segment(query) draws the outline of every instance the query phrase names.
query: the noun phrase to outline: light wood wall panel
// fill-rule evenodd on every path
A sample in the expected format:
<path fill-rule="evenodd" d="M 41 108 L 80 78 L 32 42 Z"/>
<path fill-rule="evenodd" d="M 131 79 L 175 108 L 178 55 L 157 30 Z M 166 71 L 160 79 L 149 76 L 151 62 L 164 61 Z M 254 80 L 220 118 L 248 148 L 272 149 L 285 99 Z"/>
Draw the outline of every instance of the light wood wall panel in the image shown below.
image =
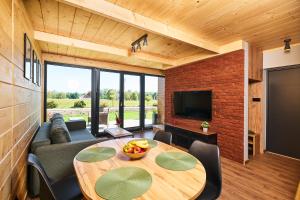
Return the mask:
<path fill-rule="evenodd" d="M 12 83 L 12 79 L 13 69 L 12 64 L 6 59 L 0 59 L 0 81 L 8 83 Z"/>
<path fill-rule="evenodd" d="M 8 107 L 12 105 L 12 99 L 13 101 L 12 94 L 12 90 L 13 86 L 11 84 L 1 83 L 0 81 L 0 91 L 1 97 L 0 104 L 0 108 L 3 108 Z"/>
<path fill-rule="evenodd" d="M 9 130 L 12 126 L 12 107 L 8 107 L 6 108 L 0 109 L 0 133 L 4 133 Z"/>
<path fill-rule="evenodd" d="M 12 55 L 12 5 L 11 0 L 1 0 L 0 3 L 0 10 L 1 8 L 0 17 L 0 36 L 1 34 L 0 41 L 0 53 L 5 57 L 8 59 L 11 59 Z"/>
<path fill-rule="evenodd" d="M 262 107 L 263 99 L 263 82 L 253 82 L 249 84 L 249 105 L 248 110 L 249 108 L 248 115 L 248 128 L 251 132 L 252 131 L 260 136 L 260 143 L 258 149 L 259 147 L 261 154 L 263 151 L 263 144 L 265 139 L 262 133 L 263 129 L 263 112 Z M 259 101 L 253 101 L 253 98 L 258 98 L 261 100 Z"/>
<path fill-rule="evenodd" d="M 249 71 L 248 76 L 250 80 L 261 81 L 262 81 L 263 63 L 263 54 L 262 49 L 259 48 L 251 44 L 250 43 L 249 54 L 249 62 L 248 67 L 249 65 Z"/>
<path fill-rule="evenodd" d="M 43 89 L 35 85 L 30 81 L 24 78 L 23 64 L 24 46 L 24 32 L 28 34 L 34 49 L 41 61 L 41 53 L 40 48 L 37 42 L 33 41 L 33 29 L 22 0 L 1 0 L 0 3 L 0 92 L 0 199 L 8 200 L 17 198 L 22 200 L 27 198 L 26 183 L 27 175 L 27 169 L 26 162 L 28 149 L 31 139 L 39 126 L 41 121 L 41 96 Z"/>
<path fill-rule="evenodd" d="M 0 137 L 0 159 L 4 158 L 10 150 L 13 144 L 13 137 L 12 139 L 13 134 L 11 129 L 7 130 L 9 131 L 3 133 Z"/>

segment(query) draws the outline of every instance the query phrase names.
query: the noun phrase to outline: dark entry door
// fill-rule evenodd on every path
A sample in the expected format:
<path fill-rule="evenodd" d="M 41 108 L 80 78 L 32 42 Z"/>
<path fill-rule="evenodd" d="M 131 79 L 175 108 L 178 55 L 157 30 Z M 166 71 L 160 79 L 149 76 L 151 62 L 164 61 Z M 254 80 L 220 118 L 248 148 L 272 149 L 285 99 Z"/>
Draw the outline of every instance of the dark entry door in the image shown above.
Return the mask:
<path fill-rule="evenodd" d="M 268 109 L 267 150 L 276 153 L 284 155 L 291 157 L 300 159 L 300 66 L 292 66 L 294 67 L 285 68 L 274 70 L 268 72 Z"/>

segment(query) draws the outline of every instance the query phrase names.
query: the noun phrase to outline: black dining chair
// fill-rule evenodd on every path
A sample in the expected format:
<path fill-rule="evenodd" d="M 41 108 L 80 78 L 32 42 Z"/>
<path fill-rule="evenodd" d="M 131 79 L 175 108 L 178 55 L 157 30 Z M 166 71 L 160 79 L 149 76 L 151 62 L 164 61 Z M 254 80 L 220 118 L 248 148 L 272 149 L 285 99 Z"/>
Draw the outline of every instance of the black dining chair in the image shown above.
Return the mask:
<path fill-rule="evenodd" d="M 171 145 L 172 141 L 172 133 L 170 132 L 158 131 L 154 136 L 154 138 L 153 139 L 167 144 Z"/>
<path fill-rule="evenodd" d="M 40 179 L 40 193 L 39 198 L 42 200 L 78 200 L 82 199 L 82 194 L 78 185 L 77 180 L 75 176 L 70 176 L 56 182 L 51 181 L 49 177 L 47 175 L 43 167 L 39 161 L 36 155 L 29 153 L 28 156 L 27 164 L 32 167 L 36 169 L 39 175 Z"/>
<path fill-rule="evenodd" d="M 195 141 L 194 141 L 189 149 L 189 153 L 191 154 L 201 161 L 206 171 L 206 183 L 205 187 L 203 191 L 197 199 L 198 200 L 214 200 L 218 198 L 220 196 L 222 188 L 222 184 L 221 165 L 220 160 L 219 149 L 217 145 L 209 144 L 197 140 Z"/>

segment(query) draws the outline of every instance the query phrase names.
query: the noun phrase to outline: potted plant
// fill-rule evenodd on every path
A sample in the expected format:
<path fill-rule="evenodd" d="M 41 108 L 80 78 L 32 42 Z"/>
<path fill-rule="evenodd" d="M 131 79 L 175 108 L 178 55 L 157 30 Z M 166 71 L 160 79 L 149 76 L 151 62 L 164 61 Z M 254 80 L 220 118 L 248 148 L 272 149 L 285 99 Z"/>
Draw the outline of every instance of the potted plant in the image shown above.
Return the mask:
<path fill-rule="evenodd" d="M 203 132 L 207 133 L 208 131 L 209 123 L 207 121 L 203 121 L 201 124 L 202 129 L 203 127 Z"/>
<path fill-rule="evenodd" d="M 108 103 L 104 101 L 102 102 L 100 102 L 99 112 L 104 112 L 104 109 L 108 107 Z"/>
<path fill-rule="evenodd" d="M 157 124 L 158 122 L 158 114 L 156 110 L 152 112 L 152 120 L 153 124 Z"/>

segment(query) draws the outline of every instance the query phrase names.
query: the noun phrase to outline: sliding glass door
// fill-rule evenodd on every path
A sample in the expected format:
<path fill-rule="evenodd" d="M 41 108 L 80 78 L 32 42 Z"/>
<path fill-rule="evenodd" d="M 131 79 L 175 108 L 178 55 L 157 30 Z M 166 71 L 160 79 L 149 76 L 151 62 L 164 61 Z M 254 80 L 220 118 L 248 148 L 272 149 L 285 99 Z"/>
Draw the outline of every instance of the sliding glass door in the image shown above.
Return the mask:
<path fill-rule="evenodd" d="M 123 127 L 125 128 L 140 127 L 140 109 L 141 111 L 140 104 L 140 100 L 141 94 L 140 89 L 141 91 L 141 84 L 140 86 L 141 80 L 141 76 L 139 75 L 124 74 L 124 78 L 123 101 L 122 106 L 123 104 Z"/>
<path fill-rule="evenodd" d="M 120 73 L 115 72 L 101 71 L 100 72 L 100 85 L 99 106 L 99 132 L 103 132 L 105 128 L 108 128 L 115 127 L 117 124 L 116 118 L 119 118 L 120 114 L 119 112 L 120 98 Z"/>
<path fill-rule="evenodd" d="M 153 125 L 154 124 L 158 122 L 158 83 L 159 77 L 155 76 L 150 76 L 146 75 L 145 78 L 145 102 L 145 117 L 144 122 L 145 126 Z"/>

